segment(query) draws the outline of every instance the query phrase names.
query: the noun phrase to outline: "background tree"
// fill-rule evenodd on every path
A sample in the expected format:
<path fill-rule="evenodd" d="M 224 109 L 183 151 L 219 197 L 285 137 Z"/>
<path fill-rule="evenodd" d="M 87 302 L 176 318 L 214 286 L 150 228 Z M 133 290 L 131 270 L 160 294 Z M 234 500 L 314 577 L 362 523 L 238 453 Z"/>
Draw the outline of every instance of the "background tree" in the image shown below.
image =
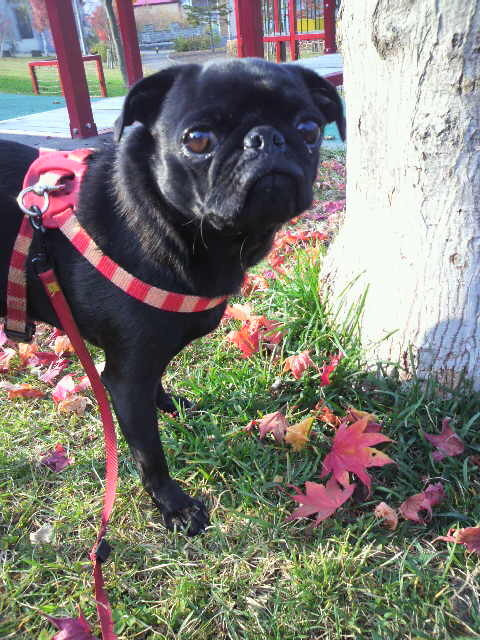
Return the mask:
<path fill-rule="evenodd" d="M 12 40 L 14 35 L 12 22 L 10 17 L 7 13 L 6 9 L 2 9 L 0 12 L 0 57 L 2 57 L 8 43 Z"/>
<path fill-rule="evenodd" d="M 184 6 L 184 11 L 188 22 L 193 26 L 198 26 L 205 25 L 207 33 L 210 39 L 211 45 L 211 50 L 215 53 L 215 38 L 216 34 L 215 25 L 218 25 L 220 19 L 228 17 L 230 10 L 225 2 L 221 2 L 218 0 L 207 0 L 205 6 L 192 6 L 188 5 Z"/>
<path fill-rule="evenodd" d="M 113 4 L 113 0 L 103 0 L 103 2 L 108 20 L 112 40 L 122 77 L 125 86 L 128 87 L 128 80 L 125 63 L 122 41 L 120 35 L 118 23 Z"/>
<path fill-rule="evenodd" d="M 348 295 L 351 302 L 368 287 L 362 325 L 363 342 L 372 345 L 371 358 L 408 363 L 412 352 L 419 376 L 433 374 L 446 383 L 455 384 L 464 371 L 480 390 L 480 333 L 479 329 L 480 291 L 480 0 L 354 0 L 342 3 L 340 33 L 343 54 L 348 137 L 347 154 L 347 210 L 345 222 L 324 263 L 321 288 L 337 295 L 358 276 Z"/>

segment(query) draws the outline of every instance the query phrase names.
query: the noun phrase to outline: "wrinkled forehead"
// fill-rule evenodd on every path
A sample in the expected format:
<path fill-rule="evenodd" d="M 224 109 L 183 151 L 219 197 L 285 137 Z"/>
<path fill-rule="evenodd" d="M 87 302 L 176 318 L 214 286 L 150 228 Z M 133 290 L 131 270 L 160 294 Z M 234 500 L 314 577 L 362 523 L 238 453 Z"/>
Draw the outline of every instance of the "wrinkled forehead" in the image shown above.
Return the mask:
<path fill-rule="evenodd" d="M 172 99 L 177 110 L 177 114 L 208 109 L 217 110 L 219 114 L 234 113 L 239 117 L 243 114 L 255 112 L 266 112 L 286 116 L 297 112 L 300 108 L 308 106 L 312 103 L 310 95 L 301 79 L 279 65 L 270 64 L 260 60 L 237 60 L 213 62 L 203 66 L 195 77 L 185 78 Z"/>

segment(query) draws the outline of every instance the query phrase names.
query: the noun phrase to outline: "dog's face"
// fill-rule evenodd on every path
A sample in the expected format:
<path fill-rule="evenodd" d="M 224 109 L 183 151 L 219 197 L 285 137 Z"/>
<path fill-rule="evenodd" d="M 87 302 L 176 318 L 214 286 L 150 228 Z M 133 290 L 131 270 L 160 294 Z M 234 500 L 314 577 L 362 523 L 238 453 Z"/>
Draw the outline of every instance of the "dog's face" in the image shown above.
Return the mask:
<path fill-rule="evenodd" d="M 237 59 L 230 61 L 172 67 L 146 78 L 135 85 L 127 96 L 122 115 L 116 125 L 117 140 L 122 136 L 123 127 L 137 120 L 144 125 L 153 139 L 154 159 L 152 170 L 159 189 L 165 199 L 188 219 L 194 218 L 227 234 L 243 234 L 254 228 L 274 228 L 308 208 L 312 199 L 312 185 L 316 175 L 319 149 L 326 123 L 336 121 L 343 137 L 344 122 L 341 102 L 334 87 L 311 71 L 292 65 L 279 65 L 256 59 Z"/>

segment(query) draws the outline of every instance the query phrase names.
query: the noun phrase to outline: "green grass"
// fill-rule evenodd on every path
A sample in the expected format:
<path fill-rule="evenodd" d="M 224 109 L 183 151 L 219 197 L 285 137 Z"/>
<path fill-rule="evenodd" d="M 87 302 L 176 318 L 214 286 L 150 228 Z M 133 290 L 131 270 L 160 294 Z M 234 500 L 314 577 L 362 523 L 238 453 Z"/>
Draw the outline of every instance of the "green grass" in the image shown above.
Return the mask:
<path fill-rule="evenodd" d="M 34 95 L 28 68 L 28 64 L 30 58 L 0 58 L 0 91 L 4 93 L 14 93 L 30 95 Z M 125 95 L 126 91 L 119 69 L 109 69 L 104 66 L 104 71 L 107 88 L 108 97 Z M 87 66 L 87 80 L 90 87 L 98 87 L 98 83 L 96 73 L 93 66 L 90 62 Z M 44 69 L 37 72 L 40 78 L 47 73 Z M 96 95 L 99 91 L 93 91 Z"/>
<path fill-rule="evenodd" d="M 366 371 L 357 332 L 360 307 L 353 305 L 350 320 L 339 327 L 335 319 L 335 308 L 317 297 L 319 263 L 313 263 L 299 250 L 291 276 L 275 282 L 270 290 L 250 297 L 255 310 L 284 323 L 288 333 L 279 352 L 258 354 L 245 361 L 225 338 L 233 323 L 224 324 L 212 335 L 188 347 L 176 359 L 167 373 L 167 384 L 196 402 L 198 412 L 176 418 L 159 415 L 159 424 L 172 473 L 191 494 L 203 495 L 210 506 L 212 525 L 204 535 L 190 540 L 180 532 L 168 533 L 140 485 L 124 440 L 120 440 L 120 479 L 118 497 L 108 537 L 115 551 L 104 570 L 120 639 L 236 640 L 455 639 L 480 636 L 478 558 L 459 547 L 432 540 L 451 526 L 471 526 L 480 523 L 479 472 L 467 456 L 480 450 L 480 398 L 467 387 L 451 391 L 413 380 L 407 385 Z M 92 545 L 101 508 L 103 449 L 97 412 L 91 407 L 83 418 L 58 415 L 51 399 L 7 401 L 1 394 L 0 523 L 1 559 L 0 638 L 47 639 L 54 633 L 40 613 L 74 615 L 79 602 L 88 619 L 95 620 L 88 552 Z M 306 520 L 285 523 L 294 506 L 287 483 L 302 485 L 305 480 L 317 480 L 318 465 L 331 446 L 331 429 L 318 422 L 310 445 L 299 453 L 242 431 L 248 420 L 281 408 L 291 420 L 301 419 L 321 396 L 337 412 L 351 405 L 377 414 L 394 443 L 380 446 L 398 463 L 374 470 L 372 496 L 358 496 L 312 532 Z M 385 531 L 371 514 L 380 500 L 396 507 L 407 497 L 424 489 L 426 479 L 443 482 L 448 498 L 434 509 L 434 518 L 427 527 L 402 520 L 396 532 Z M 280 371 L 285 356 L 308 348 L 319 365 L 334 350 L 346 353 L 329 387 L 319 388 L 317 375 L 306 374 L 298 381 Z M 452 416 L 452 425 L 470 447 L 465 455 L 435 463 L 421 431 L 437 431 L 443 416 Z M 37 464 L 38 456 L 60 440 L 76 462 L 58 475 Z M 46 522 L 52 523 L 56 534 L 52 544 L 33 548 L 28 534 Z M 39 382 L 23 372 L 9 380 Z"/>

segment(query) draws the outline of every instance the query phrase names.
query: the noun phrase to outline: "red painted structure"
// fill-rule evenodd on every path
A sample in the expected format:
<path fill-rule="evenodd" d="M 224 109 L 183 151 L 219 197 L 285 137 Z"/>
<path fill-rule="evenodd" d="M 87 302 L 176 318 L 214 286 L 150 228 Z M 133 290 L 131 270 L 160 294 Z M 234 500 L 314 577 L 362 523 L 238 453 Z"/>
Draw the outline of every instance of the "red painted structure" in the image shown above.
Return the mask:
<path fill-rule="evenodd" d="M 298 23 L 301 12 L 297 10 L 297 0 L 235 0 L 235 8 L 237 31 L 237 45 L 239 57 L 252 56 L 264 57 L 264 43 L 275 43 L 275 57 L 277 62 L 286 61 L 286 45 L 290 47 L 290 58 L 294 60 L 298 59 L 298 41 L 324 41 L 325 54 L 336 53 L 335 26 L 335 0 L 317 0 L 313 2 L 313 6 L 323 4 L 323 11 L 324 31 L 299 32 Z"/>
<path fill-rule="evenodd" d="M 46 0 L 46 6 L 58 61 L 60 78 L 65 97 L 70 120 L 70 129 L 72 138 L 83 138 L 97 135 L 97 129 L 93 117 L 88 89 L 76 27 L 73 9 L 70 0 Z M 143 75 L 132 4 L 132 0 L 116 0 L 120 31 L 123 44 L 128 81 L 130 86 L 140 79 Z"/>
<path fill-rule="evenodd" d="M 57 67 L 58 69 L 59 64 L 58 60 L 43 60 L 41 61 L 32 61 L 28 63 L 29 70 L 32 82 L 33 91 L 36 95 L 40 94 L 38 79 L 36 74 L 35 67 Z M 82 56 L 82 62 L 94 61 L 96 64 L 97 74 L 102 97 L 107 97 L 107 89 L 104 74 L 102 61 L 100 55 L 90 55 L 86 56 Z M 62 94 L 64 94 L 63 85 L 60 78 L 60 83 Z"/>

